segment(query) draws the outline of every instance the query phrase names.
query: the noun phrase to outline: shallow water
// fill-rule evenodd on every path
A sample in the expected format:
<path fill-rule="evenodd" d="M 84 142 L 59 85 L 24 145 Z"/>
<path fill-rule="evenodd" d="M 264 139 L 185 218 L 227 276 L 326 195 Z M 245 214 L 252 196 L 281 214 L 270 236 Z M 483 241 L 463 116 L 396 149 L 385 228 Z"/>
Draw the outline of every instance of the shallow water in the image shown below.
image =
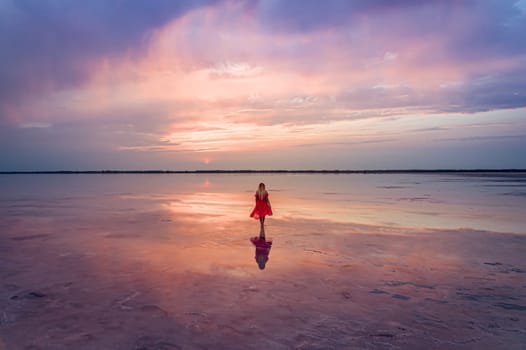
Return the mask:
<path fill-rule="evenodd" d="M 0 178 L 0 253 L 4 261 L 0 269 L 0 350 L 4 343 L 8 349 L 75 349 L 272 348 L 394 348 L 421 347 L 470 349 L 519 348 L 526 342 L 526 265 L 523 258 L 526 241 L 526 174 L 412 174 L 294 175 L 272 174 L 230 175 L 184 174 L 80 175 L 5 175 Z M 266 239 L 272 242 L 263 271 L 258 266 L 258 252 L 249 239 L 259 234 L 259 224 L 248 217 L 253 205 L 253 193 L 259 182 L 266 182 L 275 215 L 267 219 Z"/>
<path fill-rule="evenodd" d="M 195 174 L 45 175 L 5 175 L 0 178 L 0 204 L 3 211 L 16 212 L 16 208 L 41 207 L 47 210 L 56 209 L 57 214 L 66 209 L 71 215 L 76 208 L 86 214 L 86 210 L 152 210 L 167 209 L 175 213 L 190 213 L 205 216 L 209 215 L 220 216 L 224 222 L 245 219 L 252 206 L 252 195 L 259 182 L 265 181 L 270 192 L 276 219 L 312 219 L 343 223 L 353 223 L 423 228 L 467 228 L 503 232 L 526 233 L 526 219 L 523 212 L 526 207 L 526 174 L 508 174 L 275 174 L 221 174 L 217 175 Z"/>

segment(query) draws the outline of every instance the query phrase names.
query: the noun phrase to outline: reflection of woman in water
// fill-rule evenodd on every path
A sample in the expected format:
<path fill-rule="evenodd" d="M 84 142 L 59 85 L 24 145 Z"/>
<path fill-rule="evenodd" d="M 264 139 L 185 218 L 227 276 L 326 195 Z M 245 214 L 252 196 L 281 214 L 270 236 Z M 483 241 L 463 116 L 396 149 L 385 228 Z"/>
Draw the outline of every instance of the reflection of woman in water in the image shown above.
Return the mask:
<path fill-rule="evenodd" d="M 255 194 L 255 207 L 249 216 L 260 220 L 260 235 L 263 234 L 264 236 L 264 226 L 265 216 L 269 215 L 270 216 L 273 214 L 272 211 L 268 193 L 265 188 L 265 184 L 260 182 L 258 189 Z"/>
<path fill-rule="evenodd" d="M 266 241 L 264 234 L 259 237 L 255 237 L 251 238 L 251 242 L 255 245 L 255 259 L 258 265 L 259 269 L 264 270 L 266 263 L 269 259 L 268 257 L 271 249 L 272 241 Z"/>

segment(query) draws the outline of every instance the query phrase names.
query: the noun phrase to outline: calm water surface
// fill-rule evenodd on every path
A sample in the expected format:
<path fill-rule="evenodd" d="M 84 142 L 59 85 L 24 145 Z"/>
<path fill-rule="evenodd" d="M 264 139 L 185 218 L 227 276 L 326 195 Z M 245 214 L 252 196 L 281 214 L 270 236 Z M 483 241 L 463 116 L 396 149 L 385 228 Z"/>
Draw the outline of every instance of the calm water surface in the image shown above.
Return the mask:
<path fill-rule="evenodd" d="M 251 175 L 159 174 L 81 175 L 5 175 L 0 178 L 0 204 L 3 210 L 14 212 L 18 209 L 28 206 L 72 214 L 76 209 L 84 215 L 97 213 L 102 210 L 109 214 L 113 212 L 162 209 L 175 214 L 187 213 L 215 219 L 218 223 L 245 219 L 252 206 L 252 195 L 260 181 L 265 182 L 270 193 L 276 219 L 300 219 L 325 220 L 332 222 L 427 228 L 466 228 L 504 232 L 526 233 L 526 219 L 523 212 L 526 207 L 526 174 L 351 174 L 325 175 L 313 174 L 299 175 L 261 174 Z"/>
<path fill-rule="evenodd" d="M 363 349 L 429 348 L 444 349 L 520 349 L 526 341 L 526 267 L 523 256 L 526 245 L 526 174 L 497 174 L 298 175 L 264 174 L 238 175 L 152 174 L 80 175 L 2 175 L 0 184 L 0 349 L 174 349 L 178 348 L 273 349 Z M 259 233 L 259 223 L 248 216 L 254 204 L 253 194 L 259 182 L 266 182 L 275 215 L 267 219 L 265 249 L 255 247 L 250 240 Z M 258 267 L 258 255 L 266 254 L 264 269 Z"/>

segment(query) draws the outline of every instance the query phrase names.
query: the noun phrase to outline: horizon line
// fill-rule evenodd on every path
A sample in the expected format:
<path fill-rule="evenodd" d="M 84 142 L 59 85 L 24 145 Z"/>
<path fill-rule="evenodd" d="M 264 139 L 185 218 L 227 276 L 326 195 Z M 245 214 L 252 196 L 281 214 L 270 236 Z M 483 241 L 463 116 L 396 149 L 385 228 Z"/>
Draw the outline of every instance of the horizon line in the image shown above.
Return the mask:
<path fill-rule="evenodd" d="M 0 171 L 0 175 L 21 174 L 239 174 L 262 173 L 295 174 L 293 173 L 344 174 L 391 174 L 414 173 L 513 173 L 526 172 L 526 168 L 509 168 L 495 169 L 471 168 L 469 169 L 362 169 L 358 170 L 340 169 L 298 169 L 294 170 L 288 169 L 265 169 L 261 170 L 253 169 L 234 169 L 222 170 L 218 169 L 212 170 L 162 170 L 158 169 L 144 170 L 117 170 L 113 169 L 101 170 L 54 170 L 46 171 L 42 170 L 26 171 Z"/>

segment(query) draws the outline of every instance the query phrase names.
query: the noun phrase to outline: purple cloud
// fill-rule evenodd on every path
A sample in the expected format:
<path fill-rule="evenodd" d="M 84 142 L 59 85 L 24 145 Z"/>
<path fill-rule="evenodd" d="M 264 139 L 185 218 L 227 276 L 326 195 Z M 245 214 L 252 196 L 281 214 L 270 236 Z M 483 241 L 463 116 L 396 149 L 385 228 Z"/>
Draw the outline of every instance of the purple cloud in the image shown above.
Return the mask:
<path fill-rule="evenodd" d="M 94 167 L 126 158 L 126 164 L 136 164 L 137 153 L 148 162 L 147 152 L 132 152 L 133 148 L 163 150 L 162 138 L 173 131 L 175 150 L 182 132 L 187 136 L 197 131 L 195 124 L 201 121 L 206 132 L 223 122 L 227 129 L 254 123 L 261 127 L 290 129 L 291 125 L 318 125 L 383 116 L 425 115 L 433 120 L 433 114 L 468 113 L 526 107 L 526 44 L 526 8 L 511 0 L 466 1 L 350 0 L 173 1 L 169 0 L 92 1 L 4 0 L 0 5 L 0 145 L 4 151 L 0 156 L 6 167 L 26 168 L 57 156 L 54 168 L 80 161 L 88 153 Z M 360 141 L 318 141 L 331 147 L 377 143 L 373 138 Z M 424 123 L 418 129 L 429 134 L 449 131 L 449 127 L 433 128 Z M 514 145 L 525 142 L 522 137 L 507 140 Z M 303 129 L 297 129 L 298 140 L 307 135 Z M 111 62 L 111 67 L 100 68 L 100 61 Z M 101 154 L 113 154 L 100 164 Z M 472 142 L 483 140 L 472 135 Z M 168 154 L 162 161 L 171 162 Z"/>
<path fill-rule="evenodd" d="M 127 53 L 140 54 L 152 32 L 162 25 L 194 8 L 211 4 L 217 1 L 211 0 L 177 1 L 165 0 L 156 0 L 108 1 L 104 0 L 59 2 L 46 0 L 31 0 L 11 1 L 7 0 L 0 5 L 0 82 L 0 118 L 5 117 L 1 115 L 9 107 L 15 107 L 23 103 L 25 98 L 49 89 L 58 89 L 74 86 L 84 81 L 90 72 L 91 65 L 94 59 Z"/>
<path fill-rule="evenodd" d="M 342 56 L 358 52 L 360 57 L 349 61 L 348 65 L 360 66 L 375 56 L 403 49 L 415 41 L 427 41 L 439 38 L 444 42 L 430 53 L 416 57 L 414 64 L 432 67 L 436 64 L 519 58 L 526 53 L 526 43 L 522 37 L 526 29 L 526 16 L 524 11 L 511 0 L 472 1 L 462 2 L 391 0 L 358 1 L 338 0 L 327 1 L 305 0 L 266 1 L 232 1 L 254 18 L 262 29 L 288 34 L 331 30 L 339 33 L 334 44 L 340 46 Z M 26 98 L 51 90 L 58 90 L 79 85 L 88 77 L 94 61 L 101 58 L 127 55 L 138 58 L 142 55 L 152 33 L 166 23 L 196 8 L 217 5 L 226 1 L 201 0 L 197 1 L 142 0 L 126 1 L 73 1 L 63 2 L 28 0 L 4 2 L 0 7 L 0 42 L 3 48 L 0 52 L 0 114 L 25 103 Z M 454 92 L 464 94 L 461 105 L 483 101 L 482 106 L 466 106 L 467 111 L 520 107 L 525 105 L 526 87 L 516 78 L 524 72 L 524 62 L 521 67 L 487 72 L 493 76 L 491 83 L 480 86 L 476 77 L 466 83 L 463 89 Z M 276 47 L 264 54 L 296 61 L 295 66 L 314 69 L 333 64 L 314 41 L 296 45 L 293 49 L 276 43 Z M 196 45 L 196 52 L 208 58 L 207 49 L 198 40 L 191 45 Z M 224 20 L 236 21 L 224 13 Z"/>

